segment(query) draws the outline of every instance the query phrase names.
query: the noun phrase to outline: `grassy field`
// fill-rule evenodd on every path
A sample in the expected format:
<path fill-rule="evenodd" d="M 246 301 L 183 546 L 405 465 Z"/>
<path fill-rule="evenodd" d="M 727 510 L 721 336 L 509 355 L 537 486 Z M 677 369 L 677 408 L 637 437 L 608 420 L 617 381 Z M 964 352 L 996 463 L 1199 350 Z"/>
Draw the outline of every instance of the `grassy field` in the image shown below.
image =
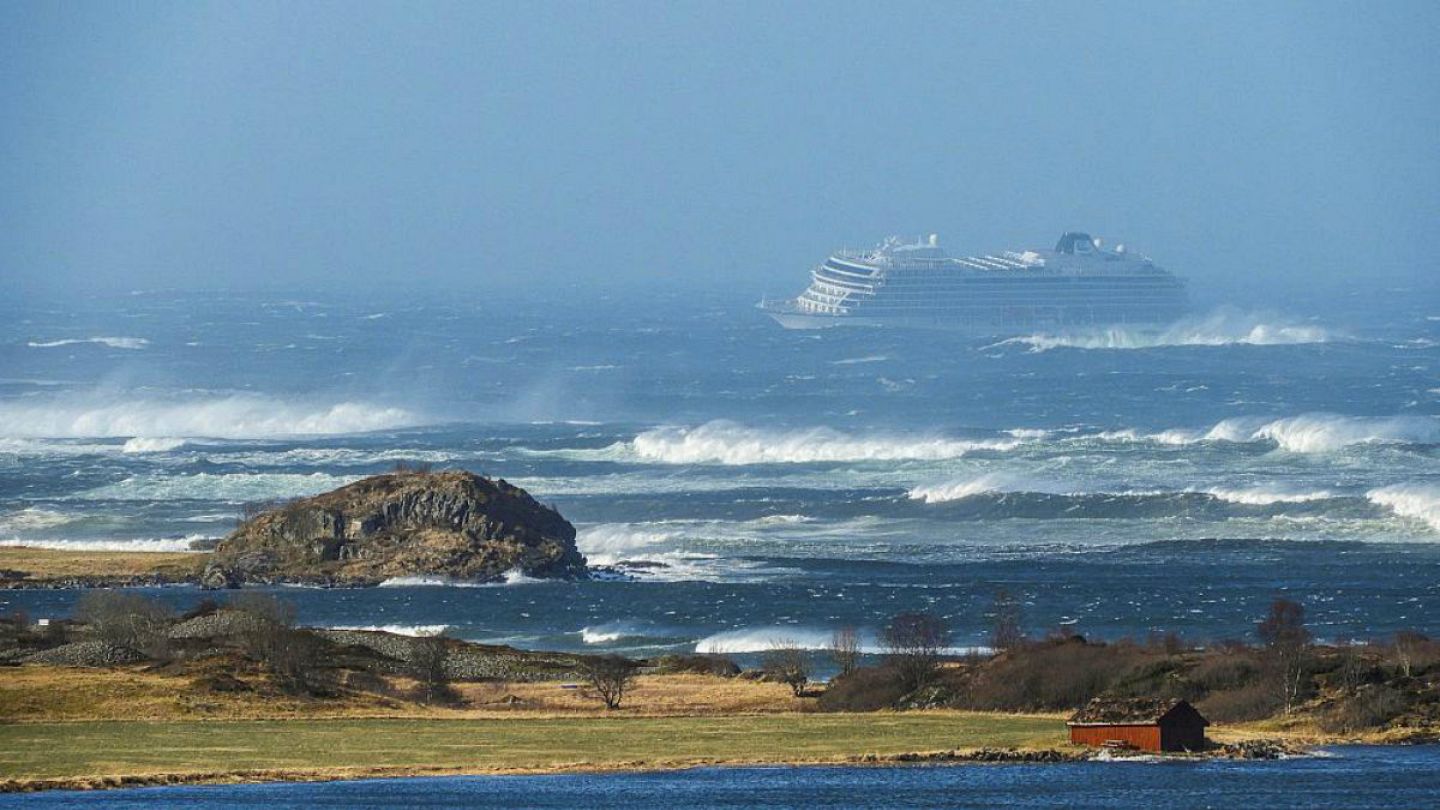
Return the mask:
<path fill-rule="evenodd" d="M 131 576 L 154 575 L 176 580 L 182 580 L 198 576 L 209 554 L 186 552 L 75 551 L 22 547 L 0 547 L 0 571 L 21 572 L 30 581 L 42 581 L 82 577 L 121 579 Z"/>
<path fill-rule="evenodd" d="M 208 774 L 215 779 L 247 774 L 262 779 L 265 773 L 293 778 L 391 773 L 481 772 L 570 768 L 617 768 L 672 767 L 698 763 L 837 761 L 862 755 L 1004 746 L 1043 748 L 1065 745 L 1064 725 L 1059 717 L 939 712 L 896 714 L 804 714 L 686 717 L 510 717 L 467 720 L 429 719 L 27 723 L 0 726 L 0 780 L 63 779 L 91 780 L 99 777 Z"/>

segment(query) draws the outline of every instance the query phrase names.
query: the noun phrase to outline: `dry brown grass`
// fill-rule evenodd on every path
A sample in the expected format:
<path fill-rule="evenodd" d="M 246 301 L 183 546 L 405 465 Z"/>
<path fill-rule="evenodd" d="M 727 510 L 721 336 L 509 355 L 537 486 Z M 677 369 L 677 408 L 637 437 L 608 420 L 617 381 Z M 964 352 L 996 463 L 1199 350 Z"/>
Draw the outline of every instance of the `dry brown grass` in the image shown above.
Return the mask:
<path fill-rule="evenodd" d="M 456 684 L 464 704 L 457 708 L 427 707 L 381 695 L 357 692 L 326 699 L 295 698 L 267 688 L 263 678 L 247 677 L 257 688 L 249 692 L 216 692 L 194 686 L 195 678 L 150 671 L 143 667 L 87 669 L 29 665 L 5 670 L 0 678 L 0 721 L 25 722 L 212 719 L 216 720 L 377 717 L 400 718 L 476 718 L 506 716 L 708 716 L 805 711 L 813 702 L 793 697 L 784 685 L 688 674 L 641 676 L 620 710 L 608 711 L 584 687 L 571 689 L 554 682 Z M 394 691 L 404 693 L 413 685 L 404 679 L 393 679 Z"/>
<path fill-rule="evenodd" d="M 0 547 L 0 570 L 23 572 L 29 580 L 48 580 L 78 577 L 94 577 L 117 578 L 152 575 L 171 577 L 178 580 L 198 575 L 208 554 L 188 552 L 73 551 L 24 547 Z"/>

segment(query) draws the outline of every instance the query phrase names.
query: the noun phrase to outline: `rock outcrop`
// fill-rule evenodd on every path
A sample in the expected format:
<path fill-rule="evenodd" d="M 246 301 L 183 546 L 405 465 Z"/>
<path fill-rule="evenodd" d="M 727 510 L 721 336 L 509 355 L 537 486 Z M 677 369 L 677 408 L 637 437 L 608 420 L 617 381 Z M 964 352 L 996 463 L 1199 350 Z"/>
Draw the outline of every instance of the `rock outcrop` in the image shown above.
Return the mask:
<path fill-rule="evenodd" d="M 431 577 L 470 581 L 495 581 L 514 571 L 532 577 L 578 578 L 586 575 L 585 560 L 575 547 L 575 528 L 554 510 L 538 503 L 527 492 L 502 480 L 494 480 L 463 471 L 405 472 L 377 475 L 321 495 L 289 503 L 251 517 L 220 542 L 202 575 L 201 583 L 211 589 L 280 582 L 344 586 L 372 585 L 399 577 Z"/>

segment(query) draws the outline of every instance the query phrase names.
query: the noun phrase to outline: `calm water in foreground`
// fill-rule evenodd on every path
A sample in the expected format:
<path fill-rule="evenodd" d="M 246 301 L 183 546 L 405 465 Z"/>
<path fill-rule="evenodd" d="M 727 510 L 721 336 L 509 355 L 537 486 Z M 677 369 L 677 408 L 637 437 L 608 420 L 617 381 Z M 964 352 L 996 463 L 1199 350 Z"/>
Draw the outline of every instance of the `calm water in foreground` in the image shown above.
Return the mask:
<path fill-rule="evenodd" d="M 318 807 L 628 807 L 664 804 L 686 808 L 764 806 L 781 807 L 984 807 L 998 805 L 1017 807 L 1132 807 L 1419 808 L 1440 805 L 1440 746 L 1397 748 L 1341 746 L 1316 757 L 1270 762 L 1095 762 L 1052 765 L 984 765 L 878 768 L 831 767 L 709 768 L 663 773 L 398 779 L 306 784 L 279 784 L 135 789 L 94 793 L 58 792 L 38 795 L 0 797 L 0 806 L 129 808 L 158 806 L 299 808 Z"/>

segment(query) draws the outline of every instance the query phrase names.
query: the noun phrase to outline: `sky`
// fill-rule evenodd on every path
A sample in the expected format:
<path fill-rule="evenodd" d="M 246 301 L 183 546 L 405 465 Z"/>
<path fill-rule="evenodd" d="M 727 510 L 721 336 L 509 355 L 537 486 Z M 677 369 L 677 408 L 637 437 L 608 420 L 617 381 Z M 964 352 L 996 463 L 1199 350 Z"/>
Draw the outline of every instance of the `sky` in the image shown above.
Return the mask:
<path fill-rule="evenodd" d="M 1440 212 L 1440 3 L 1379 3 L 323 3 L 3 3 L 0 20 L 0 289 L 413 289 L 721 287 L 758 296 L 798 292 L 809 268 L 834 248 L 870 246 L 890 234 L 936 233 L 955 252 L 1050 246 L 1062 230 L 1082 229 L 1148 254 L 1201 288 L 1246 290 L 1376 281 L 1440 298 L 1435 245 Z"/>

